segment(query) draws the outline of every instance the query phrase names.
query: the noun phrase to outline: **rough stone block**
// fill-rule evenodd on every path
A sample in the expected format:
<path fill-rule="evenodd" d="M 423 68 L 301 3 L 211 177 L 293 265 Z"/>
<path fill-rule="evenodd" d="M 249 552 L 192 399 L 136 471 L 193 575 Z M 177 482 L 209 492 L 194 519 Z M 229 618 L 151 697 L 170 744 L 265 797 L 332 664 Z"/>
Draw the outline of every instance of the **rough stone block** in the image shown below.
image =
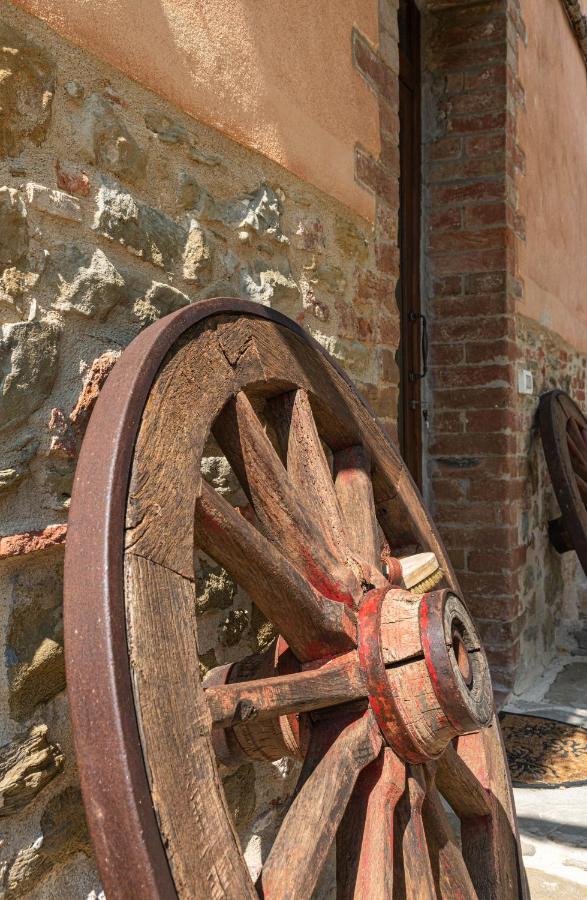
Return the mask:
<path fill-rule="evenodd" d="M 268 184 L 262 184 L 256 191 L 227 204 L 222 217 L 225 224 L 236 227 L 241 230 L 244 238 L 253 233 L 267 236 L 281 243 L 289 243 L 288 237 L 282 232 L 281 223 L 281 204 L 277 194 Z"/>
<path fill-rule="evenodd" d="M 143 204 L 118 187 L 110 187 L 103 185 L 98 193 L 96 214 L 93 228 L 104 236 L 125 246 L 129 251 L 161 268 L 169 269 L 184 250 L 187 237 L 187 230 L 157 209 Z"/>
<path fill-rule="evenodd" d="M 0 816 L 8 816 L 17 812 L 26 807 L 49 782 L 63 769 L 64 757 L 59 747 L 49 742 L 47 725 L 37 725 L 32 728 L 27 735 L 21 735 L 0 748 Z"/>
<path fill-rule="evenodd" d="M 146 168 L 146 154 L 126 127 L 113 104 L 103 97 L 93 93 L 86 101 L 80 128 L 84 152 L 87 159 L 99 167 L 107 170 L 119 178 L 133 182 L 144 176 Z"/>
<path fill-rule="evenodd" d="M 29 415 L 39 407 L 51 391 L 57 370 L 59 329 L 55 324 L 44 321 L 32 321 L 3 325 L 0 342 L 0 430 L 18 425 L 27 419 Z"/>
<path fill-rule="evenodd" d="M 190 225 L 183 253 L 183 265 L 182 274 L 186 281 L 202 284 L 206 274 L 211 269 L 212 251 L 204 231 L 196 220 L 192 219 Z"/>
<path fill-rule="evenodd" d="M 28 139 L 39 145 L 45 138 L 50 121 L 54 86 L 54 66 L 47 53 L 6 23 L 0 23 L 0 108 L 2 112 L 0 119 L 0 156 L 17 156 L 21 151 Z"/>
<path fill-rule="evenodd" d="M 80 790 L 70 786 L 50 801 L 41 817 L 41 835 L 33 844 L 20 850 L 6 866 L 2 874 L 3 897 L 7 900 L 15 900 L 31 891 L 54 866 L 62 863 L 73 854 L 82 853 L 89 855 L 91 851 Z"/>
<path fill-rule="evenodd" d="M 58 218 L 74 222 L 82 222 L 82 210 L 79 201 L 74 197 L 60 190 L 48 188 L 40 184 L 30 182 L 25 185 L 24 192 L 28 205 L 39 211 Z"/>
<path fill-rule="evenodd" d="M 6 656 L 8 664 L 9 704 L 12 717 L 21 722 L 31 715 L 37 705 L 53 697 L 65 687 L 63 647 L 62 596 L 62 563 L 44 564 L 27 569 L 16 579 L 14 589 L 17 601 L 12 610 L 8 627 Z"/>
<path fill-rule="evenodd" d="M 138 299 L 133 306 L 133 313 L 140 322 L 142 326 L 146 326 L 156 321 L 160 318 L 188 304 L 190 300 L 184 293 L 173 287 L 163 283 L 153 282 L 144 297 Z"/>
<path fill-rule="evenodd" d="M 59 295 L 53 304 L 54 308 L 64 312 L 74 312 L 86 317 L 93 317 L 103 320 L 117 304 L 123 300 L 125 295 L 125 280 L 101 249 L 96 249 L 86 266 L 82 265 L 71 282 L 63 284 Z M 79 256 L 84 259 L 82 251 Z"/>
<path fill-rule="evenodd" d="M 3 186 L 0 190 L 0 268 L 17 265 L 27 253 L 29 243 L 29 239 L 26 207 L 20 195 L 15 189 Z"/>

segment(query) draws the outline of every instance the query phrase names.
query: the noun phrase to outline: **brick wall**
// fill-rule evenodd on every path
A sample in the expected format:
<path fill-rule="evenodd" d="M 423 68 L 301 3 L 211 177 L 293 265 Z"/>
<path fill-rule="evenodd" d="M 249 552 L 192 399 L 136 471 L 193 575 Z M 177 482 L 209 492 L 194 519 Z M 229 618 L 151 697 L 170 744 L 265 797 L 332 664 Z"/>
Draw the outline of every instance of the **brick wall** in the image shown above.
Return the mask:
<path fill-rule="evenodd" d="M 431 325 L 430 434 L 428 453 L 431 504 L 436 519 L 489 652 L 496 691 L 501 696 L 512 688 L 520 653 L 520 635 L 525 619 L 518 585 L 525 554 L 520 537 L 520 515 L 524 488 L 517 443 L 518 418 L 516 384 L 515 302 L 521 288 L 516 278 L 515 237 L 524 227 L 517 207 L 516 178 L 524 160 L 516 141 L 516 112 L 524 97 L 517 79 L 517 46 L 524 30 L 514 1 L 430 3 L 423 22 L 424 83 L 425 289 Z"/>
<path fill-rule="evenodd" d="M 518 76 L 518 51 L 526 35 L 517 0 L 492 0 L 488 2 L 439 0 L 429 4 L 424 21 L 425 115 L 424 179 L 425 183 L 425 291 L 431 323 L 430 436 L 427 448 L 431 506 L 488 650 L 498 702 L 503 702 L 511 690 L 522 690 L 554 654 L 567 625 L 577 620 L 583 591 L 574 554 L 559 557 L 548 543 L 547 522 L 557 514 L 535 422 L 539 394 L 557 385 L 567 389 L 581 402 L 585 391 L 585 356 L 564 343 L 556 334 L 522 316 L 524 285 L 518 269 L 517 248 L 525 239 L 524 210 L 519 207 L 518 187 L 525 174 L 524 153 L 518 142 L 518 121 L 525 107 L 524 90 Z M 534 373 L 534 395 L 519 395 L 517 386 L 518 371 L 523 367 Z"/>
<path fill-rule="evenodd" d="M 399 343 L 399 315 L 395 293 L 399 272 L 398 223 L 399 195 L 399 72 L 397 0 L 379 0 L 379 47 L 374 49 L 364 36 L 355 30 L 352 37 L 353 63 L 378 98 L 381 150 L 379 159 L 372 158 L 358 143 L 355 153 L 355 168 L 357 181 L 376 195 L 375 254 L 377 266 L 377 278 L 367 271 L 359 276 L 356 301 L 360 304 L 373 298 L 377 306 L 381 341 L 386 345 L 382 352 L 386 384 L 383 395 L 380 389 L 363 391 L 364 395 L 378 410 L 383 424 L 396 438 L 399 372 L 394 353 Z M 366 339 L 371 336 L 372 328 L 369 317 L 361 316 L 359 326 Z"/>

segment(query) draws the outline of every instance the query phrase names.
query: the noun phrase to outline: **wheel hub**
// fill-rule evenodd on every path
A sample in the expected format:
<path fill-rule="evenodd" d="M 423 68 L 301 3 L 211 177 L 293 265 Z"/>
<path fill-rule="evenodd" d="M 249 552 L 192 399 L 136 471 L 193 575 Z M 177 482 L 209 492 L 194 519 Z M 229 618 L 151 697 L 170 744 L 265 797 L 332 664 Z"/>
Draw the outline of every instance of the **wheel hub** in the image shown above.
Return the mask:
<path fill-rule="evenodd" d="M 449 590 L 439 590 L 420 596 L 395 588 L 389 590 L 374 591 L 367 595 L 359 611 L 359 653 L 366 675 L 370 704 L 387 743 L 404 759 L 416 763 L 439 756 L 452 738 L 487 726 L 491 720 L 493 708 L 489 671 L 477 632 L 463 602 Z"/>

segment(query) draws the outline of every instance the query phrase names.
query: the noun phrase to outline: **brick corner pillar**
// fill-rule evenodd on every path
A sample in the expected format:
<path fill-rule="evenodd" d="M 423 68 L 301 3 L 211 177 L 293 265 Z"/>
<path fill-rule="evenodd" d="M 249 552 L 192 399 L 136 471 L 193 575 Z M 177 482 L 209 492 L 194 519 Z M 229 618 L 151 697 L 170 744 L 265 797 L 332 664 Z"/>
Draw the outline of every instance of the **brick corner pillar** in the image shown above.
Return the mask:
<path fill-rule="evenodd" d="M 360 323 L 376 341 L 383 376 L 387 386 L 382 389 L 375 386 L 360 384 L 360 388 L 379 416 L 381 423 L 395 438 L 397 434 L 397 415 L 399 372 L 395 357 L 399 341 L 399 313 L 396 298 L 396 286 L 399 275 L 398 220 L 399 212 L 399 40 L 397 15 L 399 0 L 379 0 L 378 9 L 379 46 L 374 47 L 360 31 L 354 28 L 352 36 L 353 65 L 377 98 L 379 111 L 380 153 L 378 158 L 372 157 L 359 143 L 355 149 L 355 179 L 375 196 L 376 212 L 374 237 L 377 274 L 363 272 L 359 274 L 356 301 L 357 308 L 367 308 L 370 303 L 376 311 L 377 333 L 373 334 L 371 323 L 361 318 Z"/>
<path fill-rule="evenodd" d="M 498 702 L 506 697 L 514 685 L 520 650 L 520 636 L 525 620 L 519 581 L 524 560 L 519 528 L 524 482 L 518 451 L 518 423 L 516 381 L 515 303 L 521 289 L 516 277 L 515 240 L 522 223 L 518 214 L 515 179 L 519 156 L 516 140 L 516 109 L 521 97 L 517 73 L 517 45 L 523 29 L 516 0 L 485 0 L 481 2 L 430 0 L 423 22 L 424 97 L 424 279 L 427 309 L 431 325 L 430 434 L 428 445 L 428 466 L 431 506 L 463 588 L 465 598 L 479 626 L 488 652 Z"/>

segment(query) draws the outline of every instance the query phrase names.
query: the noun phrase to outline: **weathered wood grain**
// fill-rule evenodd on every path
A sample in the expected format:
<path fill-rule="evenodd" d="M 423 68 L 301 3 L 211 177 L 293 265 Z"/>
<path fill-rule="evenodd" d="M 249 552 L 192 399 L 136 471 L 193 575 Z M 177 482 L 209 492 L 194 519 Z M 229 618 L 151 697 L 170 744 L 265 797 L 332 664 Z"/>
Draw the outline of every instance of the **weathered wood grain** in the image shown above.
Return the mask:
<path fill-rule="evenodd" d="M 336 493 L 343 513 L 345 526 L 351 550 L 363 566 L 365 581 L 376 587 L 383 587 L 386 580 L 381 571 L 381 544 L 371 480 L 371 467 L 368 453 L 362 445 L 355 445 L 334 453 L 334 473 Z"/>
<path fill-rule="evenodd" d="M 252 899 L 256 897 L 227 809 L 217 770 L 210 737 L 212 722 L 197 669 L 197 638 L 194 611 L 195 594 L 193 583 L 163 566 L 127 552 L 125 566 L 128 635 L 137 710 L 145 751 L 145 759 L 154 804 L 178 895 L 183 900 L 219 900 L 228 896 Z"/>
<path fill-rule="evenodd" d="M 422 811 L 427 788 L 423 767 L 419 766 L 408 766 L 406 789 L 396 808 L 396 815 L 394 849 L 394 874 L 393 897 L 403 900 L 421 900 L 435 897 L 435 887 L 422 816 Z"/>
<path fill-rule="evenodd" d="M 300 493 L 316 522 L 320 524 L 331 545 L 336 548 L 337 555 L 359 576 L 354 587 L 356 596 L 360 596 L 360 571 L 349 551 L 349 541 L 345 530 L 342 513 L 334 485 L 333 478 L 316 425 L 307 392 L 303 388 L 276 396 L 268 401 L 267 409 L 278 438 L 291 482 Z"/>
<path fill-rule="evenodd" d="M 318 659 L 333 653 L 346 651 L 356 645 L 356 628 L 353 612 L 343 604 L 329 600 L 320 595 L 285 558 L 274 545 L 261 534 L 206 483 L 202 481 L 200 497 L 196 500 L 195 523 L 195 543 L 224 568 L 232 574 L 267 618 L 276 626 L 300 661 Z"/>
<path fill-rule="evenodd" d="M 395 807 L 405 788 L 405 765 L 390 748 L 385 748 L 378 758 L 361 772 L 341 823 L 337 836 L 337 900 L 390 900 L 393 890 L 393 843 Z"/>
<path fill-rule="evenodd" d="M 460 817 L 480 816 L 489 815 L 491 811 L 488 793 L 464 761 L 450 743 L 437 763 L 435 784 L 445 798 Z"/>
<path fill-rule="evenodd" d="M 498 896 L 504 900 L 515 900 L 529 897 L 521 856 L 510 781 L 507 768 L 504 764 L 504 753 L 497 717 L 493 718 L 492 726 L 479 733 L 460 736 L 456 743 L 457 752 L 490 796 L 491 816 L 468 816 L 461 820 L 461 839 L 463 856 L 480 900 L 489 900 Z"/>
<path fill-rule="evenodd" d="M 305 898 L 311 896 L 335 836 L 359 774 L 380 752 L 383 742 L 371 713 L 367 712 L 363 717 L 350 723 L 338 733 L 340 726 L 327 719 L 315 724 L 297 790 L 263 869 L 260 880 L 263 896 L 272 900 L 290 900 L 294 897 Z"/>
<path fill-rule="evenodd" d="M 207 688 L 205 694 L 214 725 L 228 727 L 239 722 L 267 718 L 319 709 L 366 697 L 367 691 L 357 652 L 353 651 L 328 661 L 315 668 L 287 675 L 282 675 L 250 681 L 227 684 L 221 687 Z"/>
<path fill-rule="evenodd" d="M 344 564 L 330 535 L 320 527 L 312 513 L 312 504 L 296 489 L 270 441 L 246 394 L 242 390 L 225 407 L 213 426 L 213 432 L 254 508 L 262 529 L 267 538 L 276 544 L 303 576 L 326 597 L 353 606 L 353 593 L 357 592 L 356 578 Z"/>
<path fill-rule="evenodd" d="M 423 807 L 423 819 L 432 871 L 436 888 L 436 896 L 441 900 L 477 900 L 477 895 L 461 853 L 458 842 L 436 789 L 431 783 L 428 788 Z"/>

